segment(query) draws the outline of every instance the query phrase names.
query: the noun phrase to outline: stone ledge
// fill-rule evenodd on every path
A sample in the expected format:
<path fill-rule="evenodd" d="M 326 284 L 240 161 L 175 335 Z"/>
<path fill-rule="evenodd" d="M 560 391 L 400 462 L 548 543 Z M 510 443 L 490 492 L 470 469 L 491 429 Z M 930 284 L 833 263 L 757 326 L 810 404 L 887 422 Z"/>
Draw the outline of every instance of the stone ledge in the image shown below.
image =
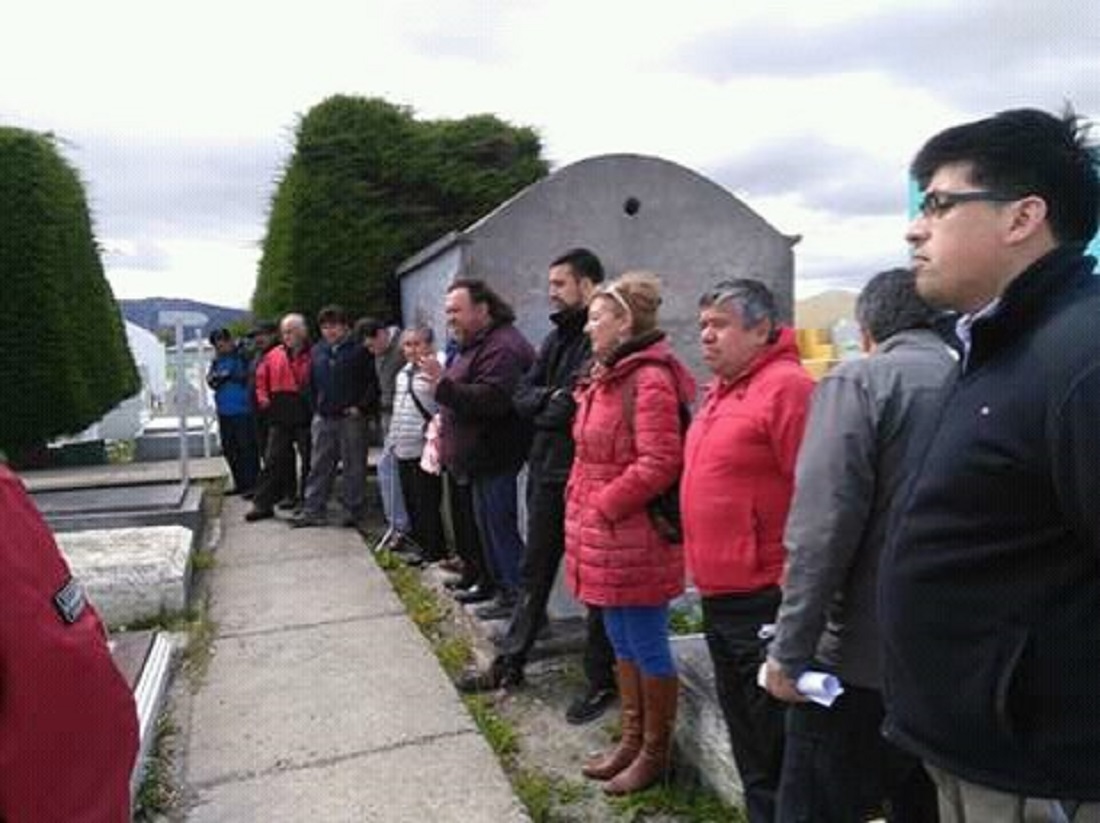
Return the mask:
<path fill-rule="evenodd" d="M 724 801 L 739 808 L 744 808 L 741 783 L 732 754 L 727 728 L 717 699 L 712 662 L 702 634 L 676 636 L 672 637 L 672 648 L 681 680 L 681 689 L 676 737 L 679 759 L 699 780 Z"/>
<path fill-rule="evenodd" d="M 186 608 L 190 574 L 190 561 L 193 539 L 192 531 L 182 526 L 141 527 L 58 533 L 56 539 L 74 574 L 84 585 L 89 597 L 106 623 L 112 626 L 127 625 L 156 619 L 161 616 L 182 613 Z"/>

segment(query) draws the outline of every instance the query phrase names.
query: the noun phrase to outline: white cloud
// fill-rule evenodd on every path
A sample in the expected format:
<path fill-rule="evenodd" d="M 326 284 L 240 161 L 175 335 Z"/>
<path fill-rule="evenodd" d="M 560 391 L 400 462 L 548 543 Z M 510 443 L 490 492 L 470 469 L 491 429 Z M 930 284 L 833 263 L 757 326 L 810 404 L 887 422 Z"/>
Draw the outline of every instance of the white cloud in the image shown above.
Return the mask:
<path fill-rule="evenodd" d="M 254 285 L 256 260 L 274 175 L 289 150 L 296 117 L 332 93 L 375 95 L 413 107 L 425 117 L 457 117 L 484 111 L 541 130 L 549 157 L 559 164 L 606 152 L 654 153 L 716 177 L 782 230 L 805 237 L 796 250 L 797 272 L 807 285 L 865 275 L 903 258 L 905 168 L 923 139 L 944 126 L 1011 105 L 1057 106 L 1064 96 L 1098 108 L 1093 40 L 1100 7 L 1063 0 L 1043 4 L 938 0 L 917 6 L 905 0 L 839 0 L 830 3 L 687 0 L 661 4 L 581 0 L 317 0 L 294 10 L 260 2 L 200 0 L 176 6 L 137 0 L 101 0 L 95 3 L 21 4 L 9 11 L 0 63 L 0 122 L 53 131 L 74 142 L 70 155 L 87 181 L 98 230 L 117 250 L 104 261 L 117 291 L 128 296 L 169 293 L 246 305 Z"/>

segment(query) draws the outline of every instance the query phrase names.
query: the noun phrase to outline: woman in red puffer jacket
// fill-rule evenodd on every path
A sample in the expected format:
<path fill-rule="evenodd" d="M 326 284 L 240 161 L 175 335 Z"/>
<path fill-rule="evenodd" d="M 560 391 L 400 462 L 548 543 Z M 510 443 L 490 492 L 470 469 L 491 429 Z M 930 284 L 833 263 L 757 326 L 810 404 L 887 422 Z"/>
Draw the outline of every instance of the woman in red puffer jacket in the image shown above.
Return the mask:
<path fill-rule="evenodd" d="M 646 506 L 676 482 L 682 466 L 683 439 L 679 409 L 694 399 L 695 383 L 657 327 L 660 282 L 654 274 L 632 271 L 599 289 L 590 305 L 586 331 L 592 342 L 593 361 L 588 375 L 578 382 L 573 430 L 576 452 L 566 494 L 566 578 L 578 600 L 602 608 L 606 630 L 615 650 L 622 718 L 622 736 L 616 749 L 588 760 L 583 771 L 588 777 L 609 781 L 604 790 L 614 795 L 637 791 L 655 782 L 667 770 L 679 687 L 668 638 L 668 601 L 683 591 L 683 547 L 668 542 L 654 526 Z"/>

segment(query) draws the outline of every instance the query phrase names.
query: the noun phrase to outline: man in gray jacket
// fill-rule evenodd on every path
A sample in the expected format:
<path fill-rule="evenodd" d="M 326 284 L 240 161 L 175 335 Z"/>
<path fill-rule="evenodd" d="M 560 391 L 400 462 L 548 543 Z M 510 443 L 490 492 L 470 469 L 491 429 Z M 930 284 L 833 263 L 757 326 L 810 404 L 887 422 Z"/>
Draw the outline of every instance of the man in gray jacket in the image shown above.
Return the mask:
<path fill-rule="evenodd" d="M 906 474 L 904 458 L 916 421 L 933 412 L 957 363 L 932 327 L 936 314 L 917 295 L 911 270 L 895 269 L 874 276 L 857 300 L 856 313 L 868 358 L 839 364 L 817 386 L 796 469 L 796 487 L 784 539 L 788 554 L 786 584 L 766 667 L 767 688 L 775 697 L 793 704 L 788 714 L 786 750 L 779 793 L 778 821 L 856 821 L 885 804 L 893 821 L 937 821 L 935 788 L 917 759 L 891 746 L 878 732 L 883 720 L 875 597 L 879 555 L 885 541 L 889 514 Z M 829 709 L 807 701 L 795 685 L 806 670 L 832 671 L 842 681 L 845 691 Z"/>

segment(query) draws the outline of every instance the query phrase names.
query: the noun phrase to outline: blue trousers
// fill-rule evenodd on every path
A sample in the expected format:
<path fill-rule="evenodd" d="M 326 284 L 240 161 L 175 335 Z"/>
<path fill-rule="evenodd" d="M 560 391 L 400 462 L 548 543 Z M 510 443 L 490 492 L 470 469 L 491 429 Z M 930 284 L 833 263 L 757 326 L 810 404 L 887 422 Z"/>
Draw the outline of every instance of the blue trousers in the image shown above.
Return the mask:
<path fill-rule="evenodd" d="M 490 564 L 498 584 L 506 593 L 515 594 L 519 589 L 521 581 L 521 566 L 525 549 L 518 529 L 517 472 L 504 472 L 497 474 L 473 477 L 471 481 L 475 516 L 486 558 Z"/>
<path fill-rule="evenodd" d="M 656 677 L 668 677 L 676 675 L 676 671 L 671 652 L 668 628 L 668 604 L 657 606 L 602 607 L 605 628 L 617 658 L 635 663 L 645 676 Z"/>
<path fill-rule="evenodd" d="M 412 531 L 399 478 L 398 460 L 391 446 L 384 446 L 377 468 L 377 480 L 383 507 L 383 513 L 389 527 L 402 534 L 408 534 Z"/>

